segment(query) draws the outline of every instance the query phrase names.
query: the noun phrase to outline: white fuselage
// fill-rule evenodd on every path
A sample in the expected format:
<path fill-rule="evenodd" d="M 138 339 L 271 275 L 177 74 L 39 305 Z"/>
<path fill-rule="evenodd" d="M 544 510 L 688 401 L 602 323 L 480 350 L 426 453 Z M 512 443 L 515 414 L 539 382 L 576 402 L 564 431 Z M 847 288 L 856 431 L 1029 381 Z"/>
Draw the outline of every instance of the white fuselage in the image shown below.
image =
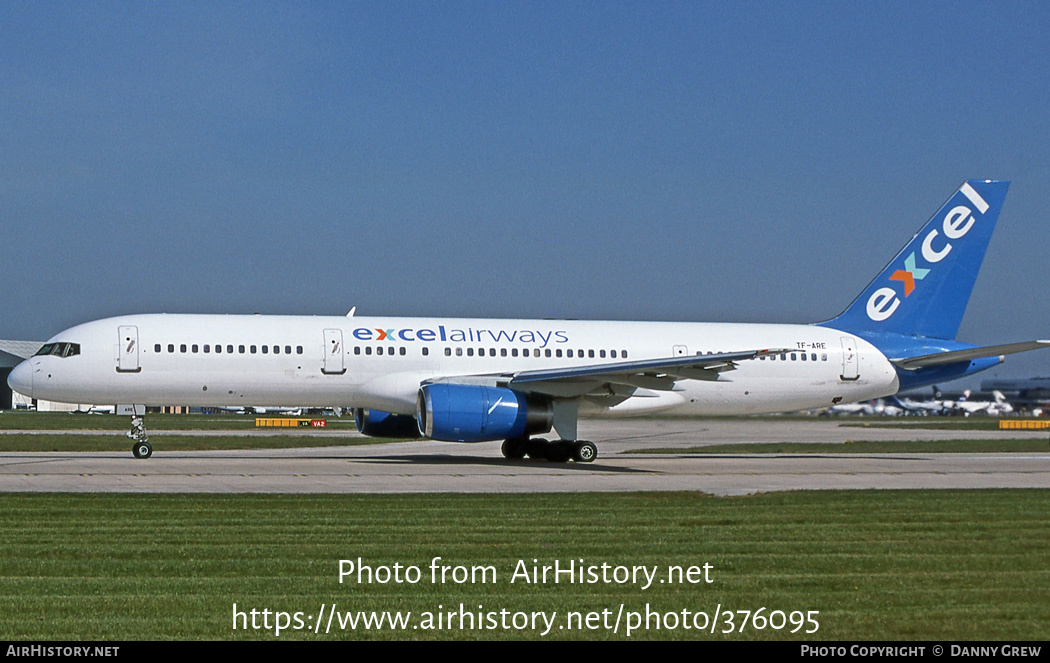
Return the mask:
<path fill-rule="evenodd" d="M 426 380 L 463 376 L 504 375 L 519 372 L 761 348 L 792 348 L 791 353 L 738 362 L 736 370 L 722 372 L 716 380 L 679 380 L 672 391 L 647 391 L 608 408 L 593 399 L 581 401 L 580 414 L 634 414 L 665 411 L 713 415 L 782 412 L 878 398 L 896 393 L 899 381 L 892 365 L 874 346 L 845 332 L 811 325 L 360 317 L 148 314 L 111 318 L 83 324 L 62 332 L 49 341 L 78 344 L 78 354 L 35 356 L 14 371 L 10 381 L 17 390 L 38 399 L 77 403 L 165 405 L 354 407 L 414 415 L 418 388 Z"/>

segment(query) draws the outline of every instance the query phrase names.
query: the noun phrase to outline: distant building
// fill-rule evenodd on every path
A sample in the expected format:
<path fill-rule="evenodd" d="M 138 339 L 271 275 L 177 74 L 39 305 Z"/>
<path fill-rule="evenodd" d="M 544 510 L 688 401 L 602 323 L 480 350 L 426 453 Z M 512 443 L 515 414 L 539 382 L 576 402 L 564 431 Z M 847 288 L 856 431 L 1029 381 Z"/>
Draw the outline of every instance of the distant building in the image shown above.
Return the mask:
<path fill-rule="evenodd" d="M 987 391 L 996 390 L 1004 394 L 1010 401 L 1027 410 L 1045 409 L 1050 403 L 1050 378 L 1044 377 L 1036 377 L 1025 379 L 990 379 L 981 381 L 981 389 Z"/>
<path fill-rule="evenodd" d="M 29 358 L 39 350 L 43 343 L 34 341 L 0 340 L 0 411 L 13 408 L 14 395 L 7 383 L 7 379 L 12 369 L 25 359 Z"/>
<path fill-rule="evenodd" d="M 0 410 L 13 409 L 17 407 L 26 408 L 34 408 L 40 411 L 70 411 L 81 410 L 85 411 L 94 406 L 90 404 L 71 404 L 31 399 L 20 394 L 13 393 L 7 383 L 7 379 L 12 369 L 22 361 L 34 355 L 42 346 L 44 342 L 9 340 L 0 340 Z"/>

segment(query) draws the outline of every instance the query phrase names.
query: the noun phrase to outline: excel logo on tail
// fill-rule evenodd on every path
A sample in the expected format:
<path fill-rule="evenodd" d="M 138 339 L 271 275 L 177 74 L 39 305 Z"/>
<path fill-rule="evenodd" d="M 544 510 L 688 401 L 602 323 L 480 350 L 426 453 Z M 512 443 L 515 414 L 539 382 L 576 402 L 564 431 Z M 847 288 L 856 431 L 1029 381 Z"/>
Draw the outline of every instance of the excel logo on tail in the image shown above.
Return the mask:
<path fill-rule="evenodd" d="M 866 312 L 871 321 L 881 322 L 893 315 L 901 303 L 901 296 L 910 297 L 937 264 L 950 254 L 953 241 L 964 237 L 975 224 L 974 208 L 961 203 L 950 209 L 939 224 L 934 223 L 922 240 L 921 245 L 906 256 L 903 269 L 896 269 L 887 278 L 900 285 L 882 287 L 873 292 L 867 301 Z M 988 211 L 989 205 L 968 182 L 959 190 L 981 215 Z M 920 267 L 920 257 L 923 262 Z"/>

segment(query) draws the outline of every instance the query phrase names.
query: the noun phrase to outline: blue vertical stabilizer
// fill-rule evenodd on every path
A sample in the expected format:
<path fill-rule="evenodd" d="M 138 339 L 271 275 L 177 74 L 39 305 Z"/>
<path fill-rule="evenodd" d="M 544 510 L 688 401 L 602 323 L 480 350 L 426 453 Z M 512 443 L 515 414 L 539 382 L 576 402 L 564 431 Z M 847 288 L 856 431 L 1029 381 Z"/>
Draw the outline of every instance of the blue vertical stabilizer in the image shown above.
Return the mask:
<path fill-rule="evenodd" d="M 950 340 L 956 336 L 1009 185 L 1007 181 L 969 180 L 962 185 L 848 308 L 839 316 L 820 325 L 868 337 L 888 334 Z"/>

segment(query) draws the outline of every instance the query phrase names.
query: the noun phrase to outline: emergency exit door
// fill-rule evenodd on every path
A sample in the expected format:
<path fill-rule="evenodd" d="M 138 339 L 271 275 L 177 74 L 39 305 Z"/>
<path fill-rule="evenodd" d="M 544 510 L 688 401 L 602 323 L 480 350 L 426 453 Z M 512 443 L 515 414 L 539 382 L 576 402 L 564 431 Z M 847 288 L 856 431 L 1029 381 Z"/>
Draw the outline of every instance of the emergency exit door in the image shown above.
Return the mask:
<path fill-rule="evenodd" d="M 326 374 L 344 374 L 346 371 L 344 361 L 343 337 L 341 329 L 324 329 L 324 355 L 322 372 Z"/>
<path fill-rule="evenodd" d="M 118 361 L 117 370 L 120 372 L 137 372 L 141 370 L 139 360 L 138 333 L 136 326 L 120 326 L 118 329 Z"/>
<path fill-rule="evenodd" d="M 859 379 L 859 364 L 856 339 L 849 337 L 841 337 L 842 353 L 842 367 L 841 380 L 852 381 Z"/>

